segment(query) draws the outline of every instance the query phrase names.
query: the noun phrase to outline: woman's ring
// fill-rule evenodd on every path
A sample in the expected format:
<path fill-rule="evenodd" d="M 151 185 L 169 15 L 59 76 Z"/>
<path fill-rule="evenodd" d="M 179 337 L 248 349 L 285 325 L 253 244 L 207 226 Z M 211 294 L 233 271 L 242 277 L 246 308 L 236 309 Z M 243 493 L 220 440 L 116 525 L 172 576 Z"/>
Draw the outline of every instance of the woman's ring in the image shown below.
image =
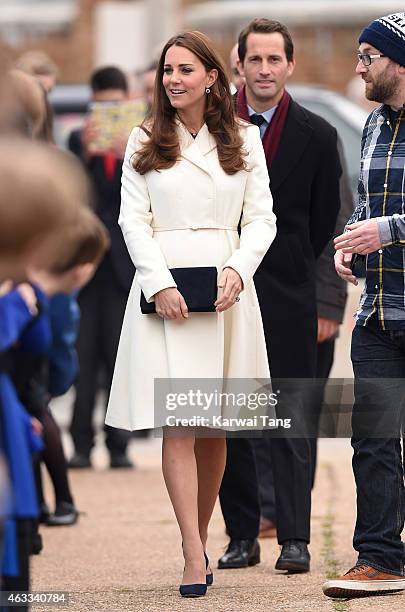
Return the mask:
<path fill-rule="evenodd" d="M 240 301 L 240 297 L 238 296 L 237 295 L 234 299 L 235 302 L 239 302 Z"/>

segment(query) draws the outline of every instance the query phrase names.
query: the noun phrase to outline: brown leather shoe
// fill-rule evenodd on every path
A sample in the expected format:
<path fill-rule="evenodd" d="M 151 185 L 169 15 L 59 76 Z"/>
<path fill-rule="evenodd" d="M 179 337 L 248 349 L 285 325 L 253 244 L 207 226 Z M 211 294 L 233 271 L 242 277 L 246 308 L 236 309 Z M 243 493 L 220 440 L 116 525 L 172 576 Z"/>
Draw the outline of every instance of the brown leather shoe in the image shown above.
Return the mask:
<path fill-rule="evenodd" d="M 259 531 L 258 538 L 277 538 L 277 532 L 276 525 L 271 520 L 261 516 L 260 518 Z"/>
<path fill-rule="evenodd" d="M 323 586 L 323 591 L 326 596 L 334 598 L 349 598 L 381 594 L 389 592 L 397 592 L 405 589 L 405 576 L 385 573 L 367 565 L 360 565 L 352 568 L 344 575 L 332 580 L 327 581 Z"/>

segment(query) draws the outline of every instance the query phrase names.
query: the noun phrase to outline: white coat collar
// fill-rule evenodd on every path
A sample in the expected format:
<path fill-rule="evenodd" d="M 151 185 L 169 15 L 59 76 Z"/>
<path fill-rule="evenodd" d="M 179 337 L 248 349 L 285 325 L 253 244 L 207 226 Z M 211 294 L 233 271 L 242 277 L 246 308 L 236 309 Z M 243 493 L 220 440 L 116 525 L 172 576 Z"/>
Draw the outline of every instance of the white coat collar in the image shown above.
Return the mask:
<path fill-rule="evenodd" d="M 181 156 L 199 167 L 209 174 L 210 172 L 205 156 L 217 146 L 215 139 L 210 133 L 206 124 L 204 123 L 197 135 L 195 139 L 193 138 L 184 125 L 177 117 L 175 120 L 180 144 Z"/>

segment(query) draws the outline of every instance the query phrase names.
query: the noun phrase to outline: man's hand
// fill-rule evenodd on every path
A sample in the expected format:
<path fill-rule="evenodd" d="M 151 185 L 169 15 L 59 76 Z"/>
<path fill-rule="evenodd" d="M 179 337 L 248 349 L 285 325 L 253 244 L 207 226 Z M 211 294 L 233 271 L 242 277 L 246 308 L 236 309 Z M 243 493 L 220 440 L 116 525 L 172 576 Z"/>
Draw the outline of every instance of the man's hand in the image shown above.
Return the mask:
<path fill-rule="evenodd" d="M 225 268 L 222 273 L 218 283 L 218 287 L 223 289 L 222 296 L 215 301 L 216 312 L 221 312 L 226 310 L 235 304 L 239 295 L 243 288 L 243 283 L 239 274 L 232 268 Z"/>
<path fill-rule="evenodd" d="M 334 336 L 338 330 L 339 326 L 339 322 L 334 320 L 329 319 L 320 317 L 318 317 L 318 333 L 317 342 L 321 343 L 328 340 Z"/>
<path fill-rule="evenodd" d="M 352 273 L 350 266 L 352 258 L 352 254 L 345 254 L 342 250 L 338 250 L 335 254 L 334 259 L 336 272 L 341 279 L 347 282 L 349 282 L 355 285 L 358 285 L 358 281 L 356 277 Z"/>
<path fill-rule="evenodd" d="M 186 302 L 180 292 L 175 287 L 171 287 L 161 290 L 155 294 L 155 303 L 156 313 L 164 319 L 175 320 L 173 319 L 183 320 L 188 318 L 188 310 Z"/>
<path fill-rule="evenodd" d="M 360 221 L 346 227 L 348 231 L 334 239 L 334 242 L 336 250 L 342 249 L 343 253 L 357 253 L 363 255 L 371 253 L 381 249 L 382 246 L 378 227 L 378 223 L 376 219 L 369 219 L 364 221 Z"/>
<path fill-rule="evenodd" d="M 98 127 L 94 119 L 88 118 L 85 123 L 81 132 L 81 137 L 84 157 L 87 159 L 95 154 L 90 150 L 91 146 L 94 141 L 98 136 Z"/>

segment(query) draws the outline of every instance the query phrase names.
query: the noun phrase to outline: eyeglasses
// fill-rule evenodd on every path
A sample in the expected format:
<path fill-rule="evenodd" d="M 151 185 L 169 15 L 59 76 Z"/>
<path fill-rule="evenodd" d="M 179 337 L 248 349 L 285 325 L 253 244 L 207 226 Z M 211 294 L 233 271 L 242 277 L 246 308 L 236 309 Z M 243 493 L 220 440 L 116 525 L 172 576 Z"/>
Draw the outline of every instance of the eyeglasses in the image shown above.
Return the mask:
<path fill-rule="evenodd" d="M 358 58 L 358 61 L 362 61 L 363 65 L 367 67 L 371 65 L 374 60 L 377 59 L 386 57 L 385 55 L 381 54 L 372 54 L 374 55 L 359 53 L 357 54 Z"/>

